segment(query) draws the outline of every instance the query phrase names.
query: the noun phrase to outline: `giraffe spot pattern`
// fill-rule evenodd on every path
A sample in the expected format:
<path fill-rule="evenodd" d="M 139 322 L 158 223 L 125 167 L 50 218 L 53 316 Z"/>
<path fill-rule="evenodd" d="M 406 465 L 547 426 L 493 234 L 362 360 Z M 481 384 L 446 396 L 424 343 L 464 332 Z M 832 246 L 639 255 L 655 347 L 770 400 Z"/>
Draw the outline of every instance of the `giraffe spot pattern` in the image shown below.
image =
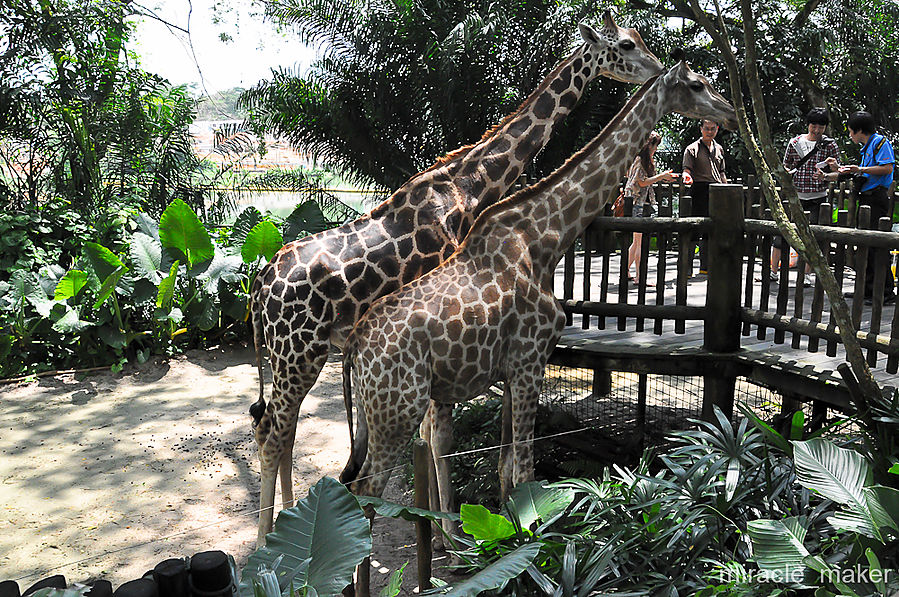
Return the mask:
<path fill-rule="evenodd" d="M 375 302 L 378 295 L 398 289 L 399 285 L 437 267 L 441 259 L 451 259 L 457 244 L 470 230 L 475 214 L 499 200 L 548 138 L 546 126 L 555 125 L 537 117 L 537 102 L 532 102 L 511 118 L 502 132 L 416 176 L 368 215 L 352 223 L 285 247 L 257 278 L 253 310 L 266 329 L 266 344 L 270 351 L 274 380 L 272 397 L 254 431 L 259 444 L 264 482 L 279 465 L 279 456 L 294 427 L 291 416 L 317 376 L 326 356 L 331 329 L 345 333 L 362 311 L 403 313 L 412 307 L 392 299 Z M 360 347 L 357 358 L 370 362 L 398 354 L 398 343 L 410 340 L 404 351 L 416 359 L 408 370 L 398 371 L 354 373 L 362 401 L 377 398 L 385 380 L 412 396 L 420 393 L 432 369 L 426 355 L 439 353 L 457 365 L 439 372 L 446 396 L 459 388 L 453 379 L 461 371 L 468 381 L 480 383 L 503 372 L 492 356 L 521 323 L 551 328 L 536 317 L 501 319 L 499 309 L 513 309 L 515 295 L 508 286 L 469 278 L 467 272 L 446 286 L 456 299 L 439 307 L 441 325 L 432 327 L 407 327 L 405 320 L 390 322 L 388 339 L 373 328 L 359 327 L 372 333 L 373 345 Z M 591 76 L 589 65 L 605 62 L 604 51 L 578 49 L 571 68 L 561 68 L 556 75 L 570 79 L 568 87 L 558 80 L 548 80 L 538 108 L 548 119 L 554 117 L 569 91 L 580 92 Z M 530 258 L 526 244 L 484 262 L 483 268 L 495 267 L 511 280 L 522 272 L 538 271 L 519 262 Z M 423 409 L 397 400 L 381 412 L 366 412 L 366 420 L 389 423 Z M 464 351 L 457 341 L 462 332 L 462 300 L 478 302 L 479 307 L 466 312 L 467 325 L 478 329 L 466 336 L 473 348 Z M 429 292 L 419 287 L 421 317 L 433 322 Z M 388 440 L 371 436 L 372 450 L 394 449 Z M 519 367 L 522 379 L 532 384 L 540 375 Z M 415 229 L 436 226 L 434 236 L 418 236 Z M 468 297 L 463 291 L 463 285 L 485 285 Z M 463 355 L 474 360 L 460 366 Z M 457 315 L 443 319 L 444 314 L 452 310 Z M 285 282 L 274 293 L 275 281 Z M 516 222 L 510 222 L 507 230 L 514 230 Z M 378 264 L 370 268 L 359 264 Z"/>

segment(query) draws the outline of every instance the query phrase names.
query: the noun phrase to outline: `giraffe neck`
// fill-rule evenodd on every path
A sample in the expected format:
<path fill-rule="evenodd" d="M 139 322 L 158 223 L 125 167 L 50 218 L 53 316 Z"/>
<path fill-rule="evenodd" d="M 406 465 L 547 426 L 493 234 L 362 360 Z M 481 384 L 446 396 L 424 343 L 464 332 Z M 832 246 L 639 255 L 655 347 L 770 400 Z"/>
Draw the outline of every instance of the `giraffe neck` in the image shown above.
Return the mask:
<path fill-rule="evenodd" d="M 587 84 L 595 75 L 596 65 L 585 60 L 586 44 L 581 46 L 555 68 L 528 97 L 517 110 L 488 132 L 467 151 L 460 151 L 443 162 L 440 170 L 452 173 L 453 183 L 461 193 L 443 193 L 438 197 L 428 197 L 432 201 L 443 201 L 442 212 L 458 211 L 461 217 L 448 222 L 449 231 L 460 241 L 467 233 L 473 221 L 483 210 L 499 201 L 518 179 L 536 155 L 545 147 L 555 130 L 579 100 Z"/>
<path fill-rule="evenodd" d="M 527 240 L 529 255 L 536 267 L 553 268 L 577 236 L 599 215 L 656 123 L 671 108 L 666 104 L 661 77 L 656 77 L 645 84 L 597 137 L 553 173 L 535 185 L 523 190 L 499 204 L 480 218 L 463 245 L 470 254 L 487 251 L 488 243 L 481 241 L 494 237 L 504 238 L 513 233 Z"/>

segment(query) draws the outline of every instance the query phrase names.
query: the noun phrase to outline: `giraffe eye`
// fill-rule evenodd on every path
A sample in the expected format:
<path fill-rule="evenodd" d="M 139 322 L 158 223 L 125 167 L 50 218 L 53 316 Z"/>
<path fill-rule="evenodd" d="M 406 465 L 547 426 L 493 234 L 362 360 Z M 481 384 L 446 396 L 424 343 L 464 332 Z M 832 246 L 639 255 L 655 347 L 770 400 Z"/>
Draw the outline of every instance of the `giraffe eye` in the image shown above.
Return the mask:
<path fill-rule="evenodd" d="M 698 92 L 703 90 L 704 86 L 701 82 L 697 81 L 691 81 L 689 84 L 689 88 L 694 91 Z"/>
<path fill-rule="evenodd" d="M 620 41 L 619 47 L 624 50 L 626 51 L 633 50 L 635 47 L 635 43 L 631 40 L 627 39 Z"/>

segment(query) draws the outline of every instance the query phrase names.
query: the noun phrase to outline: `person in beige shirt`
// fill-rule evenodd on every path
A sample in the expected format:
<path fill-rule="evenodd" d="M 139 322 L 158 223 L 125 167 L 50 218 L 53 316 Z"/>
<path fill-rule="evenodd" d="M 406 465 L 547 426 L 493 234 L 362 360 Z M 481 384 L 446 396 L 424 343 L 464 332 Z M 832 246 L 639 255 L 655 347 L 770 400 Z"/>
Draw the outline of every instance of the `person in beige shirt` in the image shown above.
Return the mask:
<path fill-rule="evenodd" d="M 725 162 L 723 148 L 715 140 L 719 127 L 718 123 L 712 120 L 702 119 L 700 130 L 702 136 L 685 149 L 683 160 L 683 173 L 684 183 L 691 186 L 690 195 L 692 202 L 691 216 L 709 217 L 709 186 L 713 183 L 728 183 L 725 173 Z M 699 243 L 700 274 L 707 273 L 706 239 L 703 235 Z"/>

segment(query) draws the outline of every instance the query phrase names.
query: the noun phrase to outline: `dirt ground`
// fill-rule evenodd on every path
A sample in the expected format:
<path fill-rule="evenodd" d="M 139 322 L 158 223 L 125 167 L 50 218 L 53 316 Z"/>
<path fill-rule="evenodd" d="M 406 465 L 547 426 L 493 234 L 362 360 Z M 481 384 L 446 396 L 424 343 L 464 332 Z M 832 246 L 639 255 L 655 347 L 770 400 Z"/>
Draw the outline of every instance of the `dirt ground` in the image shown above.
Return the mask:
<path fill-rule="evenodd" d="M 142 575 L 162 560 L 217 548 L 234 556 L 240 568 L 255 547 L 259 485 L 258 462 L 247 409 L 256 398 L 258 385 L 252 350 L 243 348 L 196 351 L 171 359 L 156 359 L 118 374 L 59 375 L 25 383 L 0 385 L 0 580 L 17 579 L 22 590 L 42 577 L 61 572 L 70 583 L 105 577 L 115 586 Z M 324 475 L 337 477 L 348 457 L 348 436 L 342 398 L 339 358 L 335 355 L 328 361 L 317 384 L 303 402 L 294 454 L 294 482 L 299 499 Z M 410 522 L 378 519 L 374 531 L 372 590 L 374 595 L 393 570 L 408 561 L 403 594 L 411 594 L 416 584 L 414 531 Z M 409 492 L 395 475 L 384 498 L 409 503 Z"/>

